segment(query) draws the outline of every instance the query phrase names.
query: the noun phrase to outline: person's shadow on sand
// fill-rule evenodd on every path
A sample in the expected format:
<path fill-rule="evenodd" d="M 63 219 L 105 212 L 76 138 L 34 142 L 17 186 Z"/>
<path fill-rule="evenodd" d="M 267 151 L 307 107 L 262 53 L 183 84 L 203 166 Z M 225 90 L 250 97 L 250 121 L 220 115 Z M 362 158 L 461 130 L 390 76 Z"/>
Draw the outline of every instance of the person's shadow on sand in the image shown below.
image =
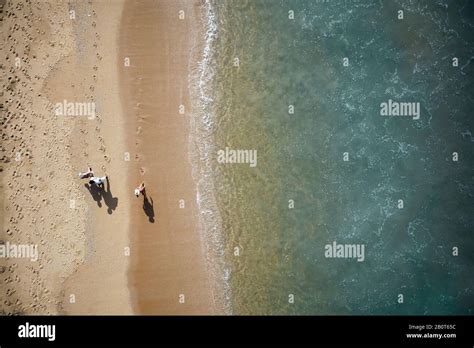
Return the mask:
<path fill-rule="evenodd" d="M 94 202 L 95 200 L 100 208 L 103 205 L 101 204 L 102 194 L 101 196 L 102 189 L 96 185 L 92 185 L 87 183 L 83 185 L 87 188 L 91 195 L 94 200 Z"/>
<path fill-rule="evenodd" d="M 104 202 L 108 208 L 108 213 L 111 214 L 116 208 L 118 204 L 118 198 L 113 196 L 110 189 L 110 180 L 108 177 L 106 181 L 107 181 L 106 190 L 102 189 L 102 197 L 104 198 Z"/>
<path fill-rule="evenodd" d="M 154 209 L 153 204 L 154 206 L 153 200 L 152 198 L 148 199 L 148 197 L 146 194 L 146 192 L 143 192 L 144 199 L 143 204 L 143 209 L 146 215 L 148 216 L 150 224 L 155 222 L 154 217 L 155 216 Z"/>
<path fill-rule="evenodd" d="M 116 208 L 118 204 L 118 198 L 113 196 L 110 189 L 110 179 L 107 178 L 107 185 L 105 190 L 103 186 L 101 187 L 94 184 L 83 184 L 89 191 L 94 200 L 96 201 L 99 207 L 102 207 L 101 200 L 104 199 L 104 202 L 108 209 L 108 213 L 111 214 Z"/>

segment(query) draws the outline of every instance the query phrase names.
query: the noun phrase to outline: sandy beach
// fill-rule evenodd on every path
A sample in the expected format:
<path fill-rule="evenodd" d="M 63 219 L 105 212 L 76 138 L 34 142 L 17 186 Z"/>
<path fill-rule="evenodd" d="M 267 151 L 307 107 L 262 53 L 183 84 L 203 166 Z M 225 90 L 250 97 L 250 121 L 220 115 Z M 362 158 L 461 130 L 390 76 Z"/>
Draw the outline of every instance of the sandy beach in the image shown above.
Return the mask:
<path fill-rule="evenodd" d="M 125 4 L 120 41 L 120 57 L 130 58 L 130 66 L 122 65 L 121 94 L 127 122 L 127 139 L 133 159 L 129 180 L 137 185 L 144 180 L 146 186 L 146 199 L 133 197 L 130 222 L 132 249 L 132 261 L 129 272 L 129 283 L 132 293 L 134 312 L 147 314 L 213 314 L 218 312 L 214 302 L 211 281 L 203 252 L 203 245 L 200 239 L 196 201 L 196 188 L 192 178 L 188 152 L 189 126 L 191 114 L 191 104 L 189 100 L 188 82 L 191 53 L 198 30 L 199 6 L 197 1 L 159 1 L 144 0 Z"/>
<path fill-rule="evenodd" d="M 90 194 L 83 181 L 81 188 L 88 206 L 85 237 L 84 262 L 66 282 L 63 301 L 65 312 L 69 314 L 128 314 L 132 313 L 127 284 L 126 272 L 130 259 L 126 251 L 129 246 L 128 226 L 130 207 L 127 197 L 130 190 L 127 180 L 128 165 L 124 159 L 125 147 L 124 119 L 119 95 L 117 34 L 119 30 L 123 7 L 123 1 L 104 2 L 99 1 L 89 4 L 79 2 L 73 6 L 82 19 L 75 22 L 74 31 L 78 49 L 77 54 L 78 61 L 73 70 L 82 75 L 85 70 L 92 78 L 89 88 L 97 105 L 96 118 L 79 123 L 74 130 L 71 152 L 76 166 L 84 169 L 90 164 L 99 176 L 109 174 L 109 181 L 101 197 Z M 75 303 L 70 302 L 71 293 L 75 296 Z"/>
<path fill-rule="evenodd" d="M 81 72 L 70 68 L 76 58 L 74 54 L 75 44 L 73 23 L 69 20 L 67 3 L 32 2 L 7 2 L 2 12 L 2 76 L 9 76 L 2 83 L 2 195 L 3 199 L 1 241 L 10 243 L 36 245 L 38 249 L 38 260 L 34 262 L 24 258 L 1 259 L 1 312 L 7 314 L 55 314 L 61 312 L 64 283 L 85 260 L 85 235 L 87 219 L 87 206 L 84 195 L 74 173 L 76 169 L 71 151 L 74 128 L 83 120 L 54 116 L 53 105 L 60 98 L 78 95 L 83 99 L 90 97 L 86 79 L 74 80 Z M 61 86 L 53 91 L 55 83 Z"/>
<path fill-rule="evenodd" d="M 38 262 L 18 258 L 0 259 L 0 275 L 2 279 L 0 312 L 6 314 L 218 314 L 199 232 L 195 185 L 192 178 L 188 152 L 189 122 L 191 115 L 188 86 L 190 54 L 198 27 L 199 4 L 191 1 L 145 1 L 129 2 L 118 1 L 27 1 L 23 3 L 7 1 L 2 12 L 2 70 L 9 78 L 2 81 L 2 187 L 2 242 L 38 244 Z M 94 115 L 58 115 L 57 103 L 93 103 Z M 109 180 L 99 194 L 76 174 L 89 166 L 99 176 L 108 175 Z M 146 198 L 133 196 L 133 189 L 143 180 L 146 184 Z"/>

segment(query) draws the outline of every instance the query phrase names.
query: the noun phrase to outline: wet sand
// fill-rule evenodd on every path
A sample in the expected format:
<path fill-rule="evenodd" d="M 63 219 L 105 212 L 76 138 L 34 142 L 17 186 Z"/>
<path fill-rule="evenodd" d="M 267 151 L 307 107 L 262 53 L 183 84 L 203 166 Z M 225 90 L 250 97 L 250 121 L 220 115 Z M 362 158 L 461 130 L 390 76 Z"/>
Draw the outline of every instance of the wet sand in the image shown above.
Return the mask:
<path fill-rule="evenodd" d="M 197 1 L 163 1 L 142 0 L 125 3 L 120 33 L 121 87 L 122 105 L 125 113 L 127 140 L 131 155 L 129 182 L 137 186 L 144 180 L 146 187 L 146 197 L 134 198 L 131 185 L 127 199 L 132 199 L 129 230 L 131 242 L 131 261 L 128 277 L 134 313 L 144 314 L 214 314 L 219 312 L 214 303 L 210 275 L 208 271 L 199 232 L 196 198 L 196 188 L 192 176 L 188 153 L 189 122 L 191 117 L 188 84 L 190 56 L 199 25 L 199 5 Z M 130 58 L 130 66 L 125 66 L 125 58 Z M 184 19 L 179 19 L 180 11 L 184 11 Z M 184 113 L 180 113 L 180 105 L 184 105 Z"/>

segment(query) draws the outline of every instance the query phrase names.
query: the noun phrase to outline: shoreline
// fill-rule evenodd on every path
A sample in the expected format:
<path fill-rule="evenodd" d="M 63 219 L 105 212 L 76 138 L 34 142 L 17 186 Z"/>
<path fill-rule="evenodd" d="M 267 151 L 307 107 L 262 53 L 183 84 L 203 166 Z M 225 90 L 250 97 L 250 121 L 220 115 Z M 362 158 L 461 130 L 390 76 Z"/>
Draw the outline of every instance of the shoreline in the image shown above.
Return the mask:
<path fill-rule="evenodd" d="M 214 6 L 207 0 L 201 4 L 196 25 L 200 25 L 200 30 L 194 39 L 196 43 L 191 50 L 191 58 L 189 62 L 189 88 L 192 107 L 192 116 L 190 120 L 190 128 L 188 146 L 189 160 L 192 164 L 192 175 L 196 188 L 196 201 L 199 212 L 199 227 L 208 266 L 208 270 L 212 278 L 212 288 L 214 301 L 221 310 L 221 314 L 232 315 L 232 292 L 229 281 L 231 269 L 224 256 L 224 245 L 222 231 L 222 222 L 215 195 L 216 191 L 215 173 L 211 169 L 213 158 L 209 155 L 215 147 L 213 136 L 215 131 L 214 99 L 216 96 L 213 82 L 216 74 L 215 68 L 216 62 L 214 47 L 215 41 L 218 35 L 218 22 Z"/>

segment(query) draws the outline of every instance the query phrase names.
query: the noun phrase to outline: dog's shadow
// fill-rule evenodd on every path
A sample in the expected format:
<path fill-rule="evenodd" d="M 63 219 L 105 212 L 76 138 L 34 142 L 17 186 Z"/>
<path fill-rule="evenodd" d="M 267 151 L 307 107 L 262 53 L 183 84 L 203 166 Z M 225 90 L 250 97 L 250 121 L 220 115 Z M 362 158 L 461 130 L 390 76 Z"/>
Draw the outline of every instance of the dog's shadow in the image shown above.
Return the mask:
<path fill-rule="evenodd" d="M 105 203 L 108 209 L 108 213 L 111 214 L 117 208 L 118 204 L 118 199 L 117 197 L 113 197 L 113 195 L 111 192 L 110 183 L 110 179 L 107 179 L 107 183 L 105 191 L 103 188 L 102 193 L 102 195 L 104 199 L 104 203 Z"/>
<path fill-rule="evenodd" d="M 154 205 L 152 197 L 148 198 L 148 197 L 145 192 L 144 194 L 143 209 L 148 218 L 150 223 L 154 223 L 155 222 L 154 218 L 155 216 L 154 209 Z"/>

